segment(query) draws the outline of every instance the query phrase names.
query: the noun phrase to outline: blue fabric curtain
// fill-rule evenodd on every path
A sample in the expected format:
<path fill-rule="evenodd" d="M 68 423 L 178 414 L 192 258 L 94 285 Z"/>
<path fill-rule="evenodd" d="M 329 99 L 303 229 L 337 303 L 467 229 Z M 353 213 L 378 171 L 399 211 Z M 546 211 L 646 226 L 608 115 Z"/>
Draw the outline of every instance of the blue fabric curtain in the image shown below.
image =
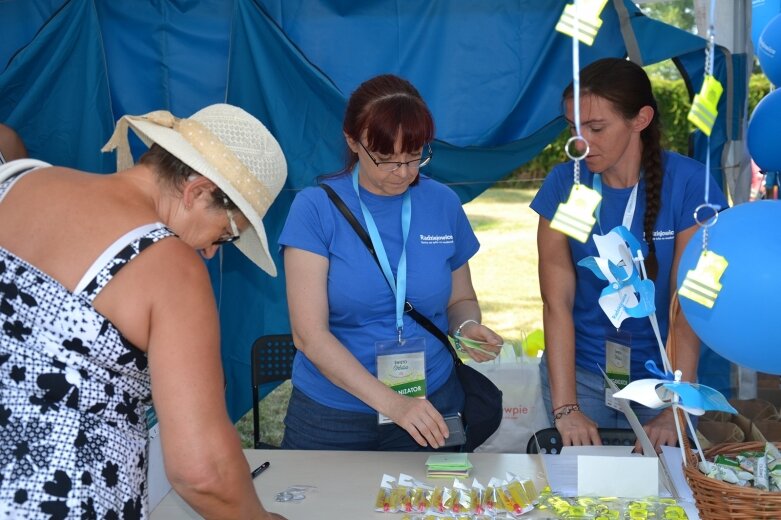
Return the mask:
<path fill-rule="evenodd" d="M 113 131 L 114 120 L 110 107 L 110 95 L 98 18 L 92 2 L 73 0 L 65 3 L 39 29 L 31 41 L 16 51 L 0 77 L 0 121 L 16 129 L 25 142 L 31 156 L 56 164 L 92 171 L 107 171 L 111 169 L 112 158 L 95 152 Z M 19 30 L 20 38 L 26 38 L 29 31 Z M 30 6 L 21 5 L 27 12 Z M 2 23 L 4 32 L 8 23 Z"/>
<path fill-rule="evenodd" d="M 345 155 L 340 123 L 347 96 L 364 79 L 387 71 L 407 77 L 416 85 L 432 109 L 438 129 L 430 175 L 451 185 L 465 203 L 539 153 L 565 126 L 561 117 L 560 92 L 571 80 L 571 40 L 553 30 L 566 0 L 412 0 L 401 2 L 382 0 L 156 0 L 149 2 L 117 2 L 109 0 L 8 0 L 0 3 L 0 65 L 9 63 L 0 75 L 0 119 L 19 130 L 32 155 L 54 163 L 100 172 L 114 171 L 114 157 L 97 151 L 110 135 L 116 118 L 125 113 L 142 113 L 162 108 L 184 117 L 206 105 L 227 100 L 258 116 L 278 138 L 289 162 L 289 178 L 282 193 L 263 220 L 273 249 L 295 192 L 314 183 L 316 176 L 341 169 Z M 260 335 L 289 332 L 282 263 L 277 254 L 280 275 L 273 279 L 260 272 L 233 248 L 228 246 L 209 266 L 220 309 L 229 412 L 235 420 L 250 408 L 249 354 L 252 341 Z M 581 46 L 581 65 L 603 56 L 626 56 L 625 38 L 635 38 L 644 64 L 675 57 L 695 92 L 702 78 L 705 40 L 644 17 L 630 0 L 612 0 L 602 13 L 603 25 L 593 47 Z M 710 145 L 715 177 L 720 180 L 720 151 L 727 138 L 738 138 L 739 128 L 726 129 L 726 95 Z M 728 75 L 742 69 L 728 63 L 742 58 L 717 54 L 717 77 L 726 84 Z M 746 92 L 735 89 L 732 108 L 738 116 Z M 701 137 L 695 137 L 695 155 L 703 159 L 706 151 Z M 733 85 L 742 85 L 742 78 L 733 77 Z"/>

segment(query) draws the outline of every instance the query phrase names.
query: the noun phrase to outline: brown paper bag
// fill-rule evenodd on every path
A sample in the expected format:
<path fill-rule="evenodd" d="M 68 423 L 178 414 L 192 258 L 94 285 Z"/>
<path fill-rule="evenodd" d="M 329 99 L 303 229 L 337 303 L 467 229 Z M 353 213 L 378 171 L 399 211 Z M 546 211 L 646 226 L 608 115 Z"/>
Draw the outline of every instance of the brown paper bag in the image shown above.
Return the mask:
<path fill-rule="evenodd" d="M 767 442 L 781 442 L 781 421 L 775 420 L 762 420 L 755 423 L 756 428 L 757 428 Z"/>
<path fill-rule="evenodd" d="M 712 444 L 742 442 L 746 439 L 744 433 L 734 422 L 723 422 L 700 420 L 698 424 L 698 432 Z"/>

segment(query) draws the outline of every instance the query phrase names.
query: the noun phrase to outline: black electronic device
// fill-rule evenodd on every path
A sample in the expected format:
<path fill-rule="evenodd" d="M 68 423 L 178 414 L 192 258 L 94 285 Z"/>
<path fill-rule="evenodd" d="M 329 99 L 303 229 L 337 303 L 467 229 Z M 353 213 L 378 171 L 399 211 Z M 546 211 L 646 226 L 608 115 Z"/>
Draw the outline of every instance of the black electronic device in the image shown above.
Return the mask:
<path fill-rule="evenodd" d="M 449 435 L 445 440 L 444 447 L 459 446 L 466 443 L 466 437 L 462 418 L 460 414 L 455 414 L 457 415 L 445 416 L 444 419 L 449 431 Z"/>

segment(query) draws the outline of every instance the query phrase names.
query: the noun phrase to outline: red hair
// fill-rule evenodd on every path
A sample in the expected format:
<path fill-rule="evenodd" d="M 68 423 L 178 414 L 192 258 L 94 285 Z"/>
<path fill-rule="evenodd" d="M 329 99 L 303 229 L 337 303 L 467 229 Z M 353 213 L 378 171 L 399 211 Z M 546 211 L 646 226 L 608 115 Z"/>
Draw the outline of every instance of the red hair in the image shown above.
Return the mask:
<path fill-rule="evenodd" d="M 414 153 L 433 140 L 435 130 L 432 116 L 427 106 L 417 90 L 409 81 L 394 75 L 388 74 L 377 76 L 362 83 L 353 93 L 348 101 L 343 124 L 343 132 L 356 141 L 361 141 L 365 130 L 368 149 L 387 155 L 393 154 L 395 141 L 401 134 L 401 153 Z M 357 154 L 348 149 L 347 171 L 358 162 Z"/>

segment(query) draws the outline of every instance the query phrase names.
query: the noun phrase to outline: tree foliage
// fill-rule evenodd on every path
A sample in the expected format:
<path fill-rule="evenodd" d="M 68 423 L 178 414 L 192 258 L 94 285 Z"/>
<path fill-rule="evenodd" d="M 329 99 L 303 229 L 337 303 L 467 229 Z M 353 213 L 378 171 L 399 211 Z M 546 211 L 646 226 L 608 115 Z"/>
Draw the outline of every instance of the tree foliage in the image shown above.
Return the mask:
<path fill-rule="evenodd" d="M 641 11 L 647 16 L 686 31 L 692 32 L 696 32 L 696 21 L 693 0 L 670 0 L 672 1 L 644 4 L 640 5 Z"/>
<path fill-rule="evenodd" d="M 691 102 L 683 79 L 669 79 L 652 75 L 651 79 L 660 114 L 663 131 L 663 144 L 664 148 L 687 155 L 689 151 L 689 136 L 694 126 L 688 121 L 687 116 L 691 106 Z M 530 183 L 539 183 L 555 165 L 568 160 L 564 152 L 564 146 L 570 135 L 566 128 L 559 136 L 533 159 L 518 169 L 509 176 L 508 180 L 523 186 Z M 760 100 L 770 92 L 770 84 L 767 78 L 761 74 L 751 75 L 749 84 L 748 111 L 749 116 Z"/>

